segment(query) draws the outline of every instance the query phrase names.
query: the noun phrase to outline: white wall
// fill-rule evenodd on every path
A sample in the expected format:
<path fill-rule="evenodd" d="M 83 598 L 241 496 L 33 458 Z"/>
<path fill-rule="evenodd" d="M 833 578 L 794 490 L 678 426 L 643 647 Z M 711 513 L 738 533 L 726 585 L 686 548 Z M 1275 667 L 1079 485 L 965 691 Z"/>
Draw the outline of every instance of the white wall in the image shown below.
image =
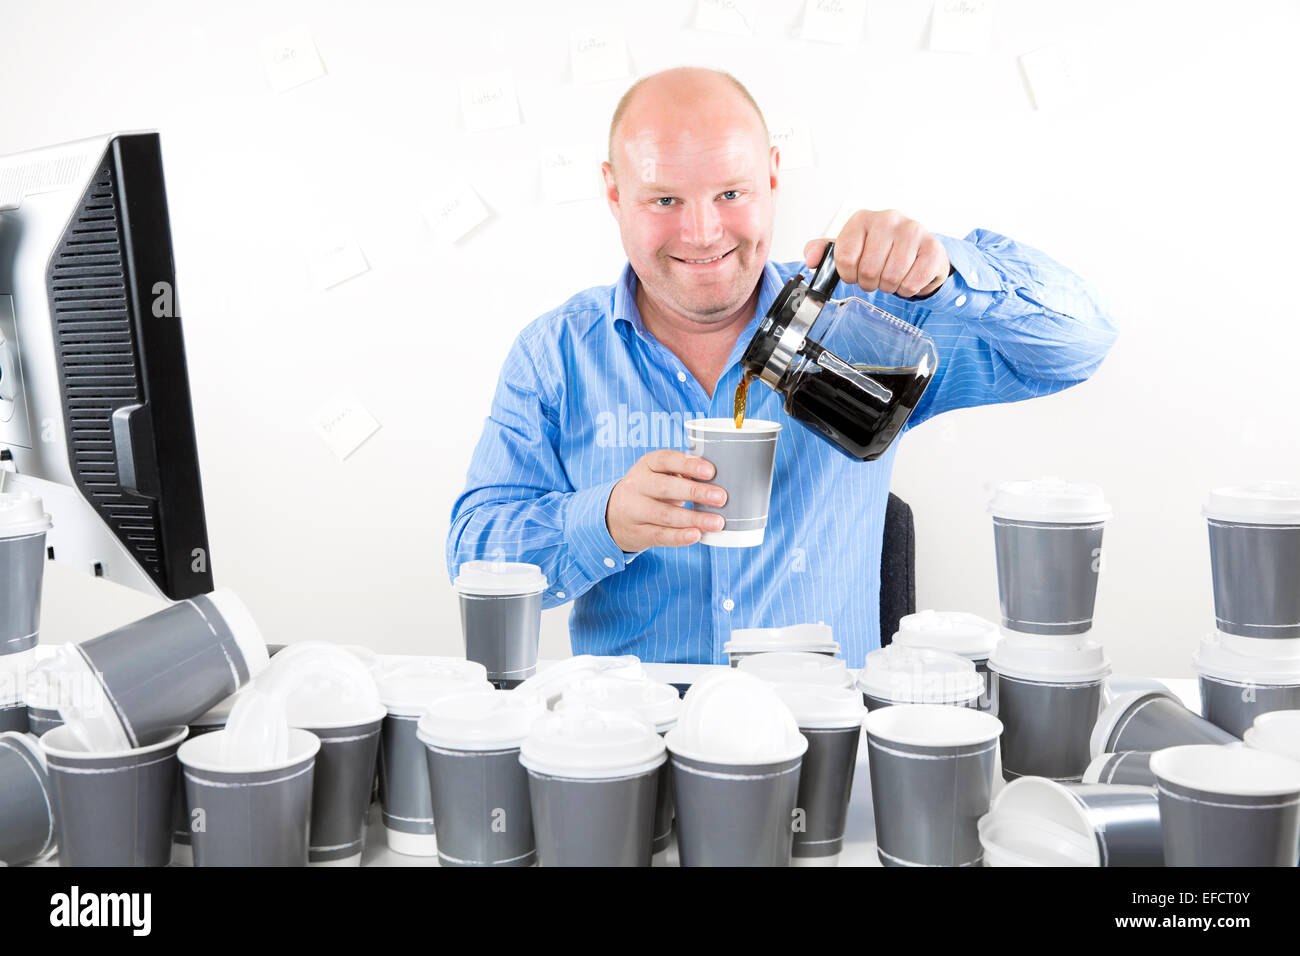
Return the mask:
<path fill-rule="evenodd" d="M 221 4 L 0 0 L 0 154 L 116 129 L 159 128 L 163 141 L 215 576 L 244 595 L 272 642 L 313 638 L 366 643 L 385 651 L 458 652 L 459 625 L 443 562 L 447 521 L 508 346 L 523 324 L 585 286 L 613 282 L 623 258 L 613 221 L 599 200 L 549 206 L 541 198 L 539 152 L 553 145 L 601 141 L 624 80 L 577 88 L 570 77 L 568 34 L 596 20 L 624 29 L 634 76 L 684 62 L 728 68 L 749 85 L 768 115 L 811 125 L 817 164 L 785 175 L 776 229 L 776 255 L 794 259 L 845 202 L 898 208 L 944 233 L 985 226 L 1044 249 L 1095 282 L 1120 314 L 1121 340 L 1093 382 L 1045 400 L 948 414 L 909 435 L 899 454 L 894 488 L 917 509 L 919 603 L 997 615 L 990 527 L 984 508 L 992 481 L 1050 473 L 1102 483 L 1114 504 L 1095 628 L 1120 671 L 1183 674 L 1194 641 L 1212 622 L 1202 498 L 1217 483 L 1300 473 L 1289 362 L 1300 344 L 1290 283 L 1300 211 L 1294 181 L 1297 6 L 1286 0 L 1235 3 L 1000 0 L 990 54 L 930 53 L 928 0 L 871 0 L 859 43 L 839 47 L 798 39 L 802 0 L 759 0 L 755 36 L 746 39 L 691 30 L 694 1 L 575 3 L 225 2 Z M 46 639 L 83 638 L 145 606 L 57 572 L 47 587 Z M 456 78 L 469 71 L 514 69 L 524 125 L 471 135 L 460 117 Z M 1049 43 L 1063 43 L 1085 82 L 1080 103 L 1037 112 L 1016 57 Z M 455 247 L 437 242 L 419 210 L 443 182 L 465 176 L 494 215 Z M 300 25 L 312 34 L 328 75 L 278 95 L 265 78 L 260 41 Z M 339 391 L 353 392 L 383 428 L 346 461 L 338 461 L 311 431 L 312 413 Z M 325 293 L 312 286 L 307 266 L 324 229 L 339 225 L 359 242 L 371 270 Z M 542 655 L 567 654 L 566 611 L 547 611 Z"/>

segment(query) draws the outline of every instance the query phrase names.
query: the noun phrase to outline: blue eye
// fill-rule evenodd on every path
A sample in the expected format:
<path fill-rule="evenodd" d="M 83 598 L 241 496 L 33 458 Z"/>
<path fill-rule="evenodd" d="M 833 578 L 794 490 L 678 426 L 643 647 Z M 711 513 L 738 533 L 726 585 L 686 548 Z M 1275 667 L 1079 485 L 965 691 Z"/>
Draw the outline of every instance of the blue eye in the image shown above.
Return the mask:
<path fill-rule="evenodd" d="M 658 205 L 664 206 L 673 202 L 672 197 L 661 197 L 655 200 Z"/>
<path fill-rule="evenodd" d="M 732 198 L 736 198 L 740 195 L 738 190 L 726 190 L 721 195 L 725 198 L 731 199 Z"/>

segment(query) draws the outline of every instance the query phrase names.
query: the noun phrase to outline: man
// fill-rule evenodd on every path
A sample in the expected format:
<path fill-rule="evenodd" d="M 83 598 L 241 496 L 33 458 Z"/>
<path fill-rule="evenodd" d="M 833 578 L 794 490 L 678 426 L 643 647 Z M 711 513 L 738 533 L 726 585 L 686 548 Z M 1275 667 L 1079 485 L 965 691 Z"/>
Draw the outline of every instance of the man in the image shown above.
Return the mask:
<path fill-rule="evenodd" d="M 878 616 L 883 519 L 897 443 L 875 462 L 853 462 L 784 413 L 780 394 L 757 382 L 750 391 L 748 416 L 781 422 L 766 536 L 761 548 L 733 549 L 698 545 L 701 531 L 720 530 L 723 519 L 685 506 L 723 501 L 710 463 L 684 454 L 681 421 L 697 417 L 730 417 L 744 349 L 786 278 L 820 261 L 825 239 L 808 242 L 803 263 L 768 262 L 780 165 L 760 113 L 747 91 L 726 73 L 678 68 L 643 78 L 624 95 L 611 124 L 609 161 L 602 164 L 606 202 L 618 222 L 629 264 L 615 285 L 589 289 L 531 323 L 518 337 L 506 361 L 486 426 L 470 465 L 466 489 L 454 505 L 448 541 L 449 574 L 467 560 L 490 558 L 538 563 L 549 579 L 544 607 L 575 601 L 569 627 L 573 653 L 632 654 L 651 661 L 719 663 L 732 629 L 825 621 L 852 667 L 880 643 Z M 842 281 L 834 296 L 860 295 L 928 332 L 937 343 L 939 368 L 907 428 L 949 409 L 1043 396 L 1084 380 L 1097 368 L 1116 336 L 1110 317 L 1088 284 L 1035 250 L 980 229 L 961 240 L 934 235 L 895 211 L 854 213 L 836 239 L 835 261 Z"/>

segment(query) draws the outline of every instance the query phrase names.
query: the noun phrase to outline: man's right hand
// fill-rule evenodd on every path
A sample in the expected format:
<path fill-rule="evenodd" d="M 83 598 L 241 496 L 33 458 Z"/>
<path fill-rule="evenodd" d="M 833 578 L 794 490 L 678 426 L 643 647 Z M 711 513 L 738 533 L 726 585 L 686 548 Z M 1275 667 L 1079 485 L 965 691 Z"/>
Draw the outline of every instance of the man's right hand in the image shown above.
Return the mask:
<path fill-rule="evenodd" d="M 703 531 L 721 531 L 725 520 L 718 515 L 690 510 L 682 506 L 688 502 L 717 507 L 726 502 L 726 492 L 723 488 L 692 479 L 709 479 L 715 475 L 715 467 L 706 460 L 669 449 L 660 449 L 644 455 L 613 488 L 606 507 L 606 525 L 613 540 L 624 552 L 637 552 L 653 547 L 679 547 L 698 543 Z"/>

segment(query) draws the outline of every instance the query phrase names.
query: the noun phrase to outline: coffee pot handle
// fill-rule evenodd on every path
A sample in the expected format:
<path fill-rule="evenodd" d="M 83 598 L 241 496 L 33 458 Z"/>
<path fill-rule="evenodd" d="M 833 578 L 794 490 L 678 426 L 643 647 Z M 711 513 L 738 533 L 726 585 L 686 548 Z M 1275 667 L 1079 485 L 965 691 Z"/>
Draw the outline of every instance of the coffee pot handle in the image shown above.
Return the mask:
<path fill-rule="evenodd" d="M 823 299 L 829 299 L 839 279 L 834 260 L 834 241 L 828 241 L 822 259 L 809 285 L 809 291 L 818 293 Z"/>

